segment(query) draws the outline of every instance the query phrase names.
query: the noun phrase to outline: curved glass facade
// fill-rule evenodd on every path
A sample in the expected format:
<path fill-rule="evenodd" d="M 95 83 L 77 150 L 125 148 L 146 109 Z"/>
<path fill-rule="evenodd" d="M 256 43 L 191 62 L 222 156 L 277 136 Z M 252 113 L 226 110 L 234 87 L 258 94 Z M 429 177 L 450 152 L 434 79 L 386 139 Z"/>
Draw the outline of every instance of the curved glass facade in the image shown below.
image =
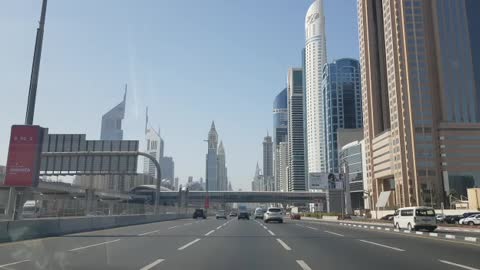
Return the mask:
<path fill-rule="evenodd" d="M 278 94 L 274 100 L 273 107 L 273 132 L 275 145 L 277 145 L 281 142 L 285 142 L 286 141 L 288 121 L 287 102 L 287 89 L 285 88 Z"/>

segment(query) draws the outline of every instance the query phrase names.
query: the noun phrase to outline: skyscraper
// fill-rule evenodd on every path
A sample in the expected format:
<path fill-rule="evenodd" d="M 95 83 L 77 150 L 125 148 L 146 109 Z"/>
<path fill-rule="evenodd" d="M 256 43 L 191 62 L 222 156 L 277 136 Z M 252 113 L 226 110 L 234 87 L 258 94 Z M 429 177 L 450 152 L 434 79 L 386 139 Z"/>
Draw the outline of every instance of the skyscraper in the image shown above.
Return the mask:
<path fill-rule="evenodd" d="M 148 108 L 146 108 L 145 136 L 146 144 L 146 148 L 145 152 L 153 156 L 159 163 L 161 158 L 161 142 L 160 131 L 157 131 L 149 125 L 148 120 Z M 144 158 L 144 168 L 143 166 L 144 173 L 149 175 L 155 178 L 157 177 L 157 170 L 155 164 L 149 158 Z"/>
<path fill-rule="evenodd" d="M 288 191 L 288 173 L 287 169 L 288 165 L 288 143 L 286 142 L 280 142 L 278 146 L 277 147 L 278 159 L 275 161 L 279 163 L 278 164 L 279 169 L 278 174 L 278 180 L 279 184 L 278 189 L 280 191 L 284 191 L 284 192 Z"/>
<path fill-rule="evenodd" d="M 337 141 L 337 128 L 353 129 L 363 127 L 362 118 L 361 91 L 360 78 L 360 69 L 358 60 L 344 58 L 333 62 L 324 66 L 322 86 L 325 100 L 325 136 L 326 144 L 327 172 L 339 172 L 338 152 Z"/>
<path fill-rule="evenodd" d="M 159 162 L 160 164 L 162 175 L 162 180 L 168 180 L 173 186 L 175 176 L 174 173 L 174 161 L 172 157 L 161 157 Z"/>
<path fill-rule="evenodd" d="M 267 191 L 271 191 L 275 190 L 275 187 L 273 175 L 273 146 L 272 137 L 268 135 L 268 132 L 266 137 L 264 137 L 263 146 L 263 170 L 265 186 L 265 190 Z"/>
<path fill-rule="evenodd" d="M 289 68 L 287 79 L 288 103 L 288 156 L 289 166 L 288 187 L 288 191 L 302 191 L 306 189 L 305 164 L 304 133 L 304 119 L 303 84 L 303 70 L 300 68 Z"/>
<path fill-rule="evenodd" d="M 305 19 L 305 33 L 306 37 L 305 52 L 305 83 L 306 129 L 308 165 L 307 163 L 308 173 L 327 172 L 326 159 L 324 123 L 325 119 L 324 112 L 324 94 L 321 87 L 322 77 L 322 70 L 327 61 L 326 48 L 325 25 L 325 20 L 323 8 L 323 0 L 315 0 L 308 9 Z"/>
<path fill-rule="evenodd" d="M 101 132 L 100 139 L 103 140 L 122 140 L 123 138 L 122 121 L 125 116 L 126 100 L 127 89 L 127 85 L 125 85 L 125 91 L 123 99 L 119 104 L 112 108 L 112 109 L 102 116 L 101 128 Z"/>
<path fill-rule="evenodd" d="M 221 140 L 218 149 L 217 157 L 218 163 L 218 183 L 217 190 L 224 191 L 228 190 L 227 170 L 226 165 L 226 158 L 224 146 L 222 141 Z"/>
<path fill-rule="evenodd" d="M 282 170 L 285 171 L 285 168 L 281 166 L 279 152 L 280 142 L 286 142 L 288 133 L 288 116 L 287 99 L 288 101 L 287 93 L 287 89 L 285 88 L 276 96 L 273 105 L 273 136 L 274 146 L 273 144 L 274 152 L 274 172 L 275 190 L 280 190 L 280 175 Z"/>
<path fill-rule="evenodd" d="M 218 166 L 217 157 L 218 139 L 218 135 L 215 126 L 214 122 L 212 120 L 211 128 L 208 134 L 208 151 L 206 157 L 206 182 L 207 190 L 212 191 L 218 190 Z"/>
<path fill-rule="evenodd" d="M 432 205 L 438 207 L 447 195 L 459 196 L 466 193 L 466 188 L 480 185 L 480 155 L 478 151 L 480 144 L 480 81 L 480 31 L 478 33 L 480 1 L 472 0 L 405 1 L 393 0 L 358 0 L 360 55 L 364 120 L 364 137 L 368 186 L 373 195 L 373 206 L 381 193 L 389 195 L 389 206 L 396 207 L 422 205 Z"/>

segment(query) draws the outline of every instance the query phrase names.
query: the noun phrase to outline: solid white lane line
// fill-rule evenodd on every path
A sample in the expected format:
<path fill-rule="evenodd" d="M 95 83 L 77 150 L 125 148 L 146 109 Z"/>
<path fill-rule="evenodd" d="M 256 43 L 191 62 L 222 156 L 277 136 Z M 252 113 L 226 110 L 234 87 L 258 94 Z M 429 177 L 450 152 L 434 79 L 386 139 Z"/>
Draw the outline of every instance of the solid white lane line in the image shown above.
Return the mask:
<path fill-rule="evenodd" d="M 304 270 L 313 270 L 302 260 L 296 260 L 297 264 L 299 264 L 300 267 Z"/>
<path fill-rule="evenodd" d="M 216 228 L 217 230 L 221 228 L 223 226 L 219 226 Z"/>
<path fill-rule="evenodd" d="M 334 235 L 344 237 L 344 235 L 337 233 L 329 231 L 324 231 L 324 232 Z"/>
<path fill-rule="evenodd" d="M 317 228 L 311 227 L 309 226 L 307 226 L 305 227 L 313 230 L 319 230 Z"/>
<path fill-rule="evenodd" d="M 480 270 L 477 268 L 471 267 L 459 264 L 444 260 L 438 260 L 441 262 L 445 264 L 447 264 L 458 267 L 463 269 L 474 270 Z"/>
<path fill-rule="evenodd" d="M 178 225 L 170 227 L 167 229 L 172 229 L 178 227 Z"/>
<path fill-rule="evenodd" d="M 19 261 L 6 264 L 2 265 L 0 265 L 0 269 L 1 268 L 13 265 L 19 264 L 21 263 L 31 261 L 29 260 L 21 260 L 23 261 Z"/>
<path fill-rule="evenodd" d="M 88 248 L 102 245 L 111 243 L 116 242 L 122 240 L 120 239 L 117 239 L 109 241 L 99 243 L 86 246 L 75 248 L 68 251 L 76 251 Z"/>
<path fill-rule="evenodd" d="M 275 234 L 270 230 L 267 231 L 273 236 L 275 236 Z"/>
<path fill-rule="evenodd" d="M 287 244 L 280 239 L 277 238 L 277 240 L 276 238 L 277 242 L 279 242 L 285 250 L 290 251 L 291 249 Z"/>
<path fill-rule="evenodd" d="M 191 245 L 192 245 L 197 242 L 201 240 L 202 239 L 198 238 L 190 242 L 179 248 L 178 249 L 178 250 L 182 250 L 190 246 Z"/>
<path fill-rule="evenodd" d="M 142 236 L 154 233 L 158 232 L 160 230 L 154 230 L 156 231 L 147 232 L 139 234 L 138 235 L 138 236 Z"/>
<path fill-rule="evenodd" d="M 405 251 L 405 250 L 398 248 L 385 245 L 374 242 L 363 240 L 359 240 L 359 241 L 382 247 L 387 248 L 398 251 Z"/>
<path fill-rule="evenodd" d="M 152 268 L 158 264 L 164 261 L 164 259 L 159 259 L 147 265 L 140 269 L 141 270 L 148 270 Z"/>
<path fill-rule="evenodd" d="M 214 230 L 213 230 L 209 231 L 209 232 L 204 235 L 207 236 L 214 232 Z"/>

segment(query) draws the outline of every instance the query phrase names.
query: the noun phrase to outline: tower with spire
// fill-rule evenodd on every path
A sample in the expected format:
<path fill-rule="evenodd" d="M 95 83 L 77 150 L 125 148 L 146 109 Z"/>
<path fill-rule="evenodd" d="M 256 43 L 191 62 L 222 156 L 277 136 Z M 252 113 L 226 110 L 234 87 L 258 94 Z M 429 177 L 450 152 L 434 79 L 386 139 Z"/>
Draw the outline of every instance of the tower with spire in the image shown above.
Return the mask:
<path fill-rule="evenodd" d="M 222 141 L 218 142 L 218 133 L 217 133 L 214 121 L 212 121 L 211 127 L 208 136 L 208 151 L 206 157 L 206 185 L 209 191 L 224 191 L 228 190 L 228 180 L 226 162 L 226 158 L 225 149 Z"/>
<path fill-rule="evenodd" d="M 123 100 L 118 104 L 102 116 L 101 126 L 101 130 L 100 139 L 103 140 L 122 140 L 123 138 L 122 121 L 125 116 L 126 102 L 127 89 L 127 85 L 125 83 L 125 88 L 124 93 Z"/>

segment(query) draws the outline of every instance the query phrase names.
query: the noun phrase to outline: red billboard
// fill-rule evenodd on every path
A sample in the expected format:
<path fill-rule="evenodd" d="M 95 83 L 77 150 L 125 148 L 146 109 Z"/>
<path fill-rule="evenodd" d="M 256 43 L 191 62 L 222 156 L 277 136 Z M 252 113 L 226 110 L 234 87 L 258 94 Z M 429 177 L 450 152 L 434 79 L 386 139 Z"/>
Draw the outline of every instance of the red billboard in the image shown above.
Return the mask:
<path fill-rule="evenodd" d="M 4 186 L 25 187 L 36 186 L 38 183 L 40 159 L 42 142 L 42 129 L 40 126 L 24 125 L 12 125 L 11 132 Z"/>

